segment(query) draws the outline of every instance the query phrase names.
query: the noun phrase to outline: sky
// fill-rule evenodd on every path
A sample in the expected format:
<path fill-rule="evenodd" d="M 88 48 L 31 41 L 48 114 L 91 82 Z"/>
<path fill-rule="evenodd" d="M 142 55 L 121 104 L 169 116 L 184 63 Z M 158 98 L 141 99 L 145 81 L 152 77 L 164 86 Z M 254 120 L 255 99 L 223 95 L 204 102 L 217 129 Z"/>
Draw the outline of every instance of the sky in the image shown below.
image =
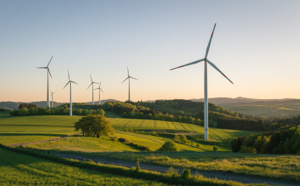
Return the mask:
<path fill-rule="evenodd" d="M 209 60 L 235 83 L 232 84 L 213 68 L 208 65 L 208 97 L 242 97 L 267 99 L 300 98 L 299 80 L 300 76 L 300 0 L 247 0 L 243 1 L 233 0 L 222 1 L 210 0 L 93 0 L 86 1 L 78 0 L 52 0 L 46 1 L 32 0 L 28 1 L 14 0 L 0 0 L 0 21 L 1 25 L 0 44 L 0 101 L 19 101 L 23 102 L 40 101 L 46 101 L 47 70 L 35 68 L 46 66 L 53 55 L 50 70 L 53 77 L 50 81 L 50 90 L 55 92 L 53 101 L 62 102 L 69 102 L 69 87 L 63 89 L 68 80 L 68 69 L 72 80 L 79 84 L 72 86 L 72 98 L 74 102 L 90 102 L 92 98 L 92 88 L 87 89 L 91 82 L 90 74 L 94 81 L 102 82 L 102 90 L 101 99 L 115 99 L 123 101 L 128 100 L 128 82 L 121 83 L 127 76 L 127 66 L 131 75 L 139 80 L 131 80 L 131 101 L 142 101 L 161 99 L 198 99 L 204 97 L 204 62 L 171 71 L 171 68 L 204 58 L 206 49 L 214 24 L 217 23 L 208 56 Z M 95 101 L 98 100 L 98 91 L 95 91 Z"/>

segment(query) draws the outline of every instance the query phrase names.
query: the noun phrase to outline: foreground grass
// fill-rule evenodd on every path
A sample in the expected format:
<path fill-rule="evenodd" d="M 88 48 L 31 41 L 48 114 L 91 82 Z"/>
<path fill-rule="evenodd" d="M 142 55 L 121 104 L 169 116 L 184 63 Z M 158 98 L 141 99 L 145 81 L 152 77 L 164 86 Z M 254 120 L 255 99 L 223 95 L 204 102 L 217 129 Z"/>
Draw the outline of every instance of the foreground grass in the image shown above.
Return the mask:
<path fill-rule="evenodd" d="M 1 166 L 0 169 L 4 170 L 0 172 L 0 181 L 5 185 L 41 185 L 39 184 L 56 185 L 60 184 L 67 185 L 137 185 L 163 185 L 162 183 L 186 185 L 244 185 L 237 182 L 206 178 L 199 174 L 193 176 L 189 175 L 186 176 L 180 175 L 172 171 L 165 173 L 161 173 L 143 170 L 139 170 L 111 165 L 105 165 L 100 163 L 96 163 L 92 161 L 83 161 L 83 162 L 76 160 L 62 158 L 44 154 L 33 149 L 23 148 L 13 148 L 1 145 L 0 146 L 0 154 L 4 157 L 0 157 L 11 161 L 8 162 L 4 161 L 0 161 L 0 164 L 3 164 L 3 169 Z M 7 178 L 2 175 L 5 170 L 5 175 L 9 175 Z M 124 176 L 134 178 L 134 179 L 122 177 Z M 115 174 L 121 176 L 110 175 Z M 251 185 L 258 185 L 256 184 L 248 184 Z M 265 184 L 257 184 L 260 185 L 267 185 Z M 104 173 L 98 173 L 100 172 L 106 172 Z M 24 155 L 29 154 L 30 156 Z"/>
<path fill-rule="evenodd" d="M 82 169 L 75 167 L 65 165 L 30 156 L 8 151 L 0 148 L 0 185 L 166 185 L 158 182 L 136 179 L 130 178 L 103 173 L 86 169 Z"/>
<path fill-rule="evenodd" d="M 130 161 L 138 161 L 170 167 L 175 167 L 188 168 L 196 170 L 216 171 L 229 172 L 240 174 L 257 176 L 300 183 L 300 155 L 275 155 L 253 154 L 242 153 L 222 152 L 169 152 L 133 153 L 127 152 L 125 153 L 101 153 L 93 154 L 93 156 L 98 156 L 118 159 Z"/>

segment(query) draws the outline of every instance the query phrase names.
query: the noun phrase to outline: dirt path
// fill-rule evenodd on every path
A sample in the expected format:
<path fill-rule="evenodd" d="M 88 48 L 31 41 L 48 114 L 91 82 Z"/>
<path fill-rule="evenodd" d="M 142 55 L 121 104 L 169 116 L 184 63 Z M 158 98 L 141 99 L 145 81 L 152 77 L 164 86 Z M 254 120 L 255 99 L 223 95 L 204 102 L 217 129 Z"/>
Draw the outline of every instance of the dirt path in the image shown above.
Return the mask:
<path fill-rule="evenodd" d="M 215 172 L 201 171 L 191 170 L 191 173 L 194 174 L 198 173 L 208 178 L 216 178 L 222 180 L 230 180 L 235 181 L 246 184 L 253 183 L 265 183 L 271 185 L 295 186 L 300 185 L 298 184 L 294 184 L 268 179 L 249 176 L 245 176 L 231 173 L 219 172 Z M 132 162 L 117 160 L 108 159 L 104 158 L 100 158 L 88 157 L 77 155 L 61 153 L 52 153 L 53 155 L 68 158 L 79 160 L 81 161 L 86 160 L 91 160 L 97 163 L 110 164 L 126 167 L 131 168 L 136 167 L 136 163 Z M 140 163 L 140 168 L 144 170 L 155 171 L 164 173 L 170 168 L 156 165 L 152 165 L 143 163 Z M 180 174 L 184 170 L 181 168 L 175 168 L 177 169 Z"/>
<path fill-rule="evenodd" d="M 9 146 L 13 147 L 17 146 L 21 146 L 25 145 L 36 144 L 48 142 L 59 140 L 65 138 L 71 137 L 73 136 L 82 134 L 82 132 L 80 132 L 75 134 L 63 136 L 55 138 L 53 138 L 48 140 L 36 141 L 33 142 L 19 143 L 6 145 Z"/>

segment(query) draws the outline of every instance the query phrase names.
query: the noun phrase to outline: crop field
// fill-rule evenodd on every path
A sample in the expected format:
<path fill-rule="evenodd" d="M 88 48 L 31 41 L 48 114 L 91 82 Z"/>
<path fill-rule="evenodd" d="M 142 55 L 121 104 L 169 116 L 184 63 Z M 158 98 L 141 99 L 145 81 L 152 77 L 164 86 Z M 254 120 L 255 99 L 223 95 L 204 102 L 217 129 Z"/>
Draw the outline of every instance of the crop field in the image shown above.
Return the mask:
<path fill-rule="evenodd" d="M 261 103 L 257 104 L 253 103 L 245 104 L 239 104 L 221 105 L 225 108 L 230 110 L 248 115 L 256 116 L 273 117 L 285 117 L 298 116 L 300 113 L 300 103 L 296 103 L 286 102 L 288 103 L 275 104 L 277 103 L 270 104 L 272 103 Z"/>
<path fill-rule="evenodd" d="M 8 151 L 0 148 L 0 181 L 1 185 L 166 185 L 158 182 L 130 178 L 108 174 L 99 172 L 65 165 L 51 162 L 42 159 L 13 152 Z"/>

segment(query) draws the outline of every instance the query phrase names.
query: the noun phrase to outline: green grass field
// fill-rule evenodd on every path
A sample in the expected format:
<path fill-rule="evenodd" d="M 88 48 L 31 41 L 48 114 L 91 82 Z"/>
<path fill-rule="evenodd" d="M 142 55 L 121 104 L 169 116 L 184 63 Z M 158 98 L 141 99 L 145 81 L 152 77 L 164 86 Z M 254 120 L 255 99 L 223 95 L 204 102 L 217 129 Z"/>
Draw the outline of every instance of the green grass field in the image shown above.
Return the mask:
<path fill-rule="evenodd" d="M 13 152 L 8 151 L 0 148 L 0 184 L 3 185 L 166 185 L 158 182 L 130 178 L 103 173 L 99 172 L 65 165 L 51 162 L 46 160 Z"/>
<path fill-rule="evenodd" d="M 102 136 L 101 138 L 80 136 L 75 136 L 54 141 L 37 144 L 31 144 L 26 146 L 42 150 L 72 153 L 78 153 L 82 155 L 89 156 L 113 158 L 134 161 L 140 160 L 141 161 L 171 167 L 182 167 L 200 170 L 232 172 L 239 174 L 254 175 L 263 175 L 268 178 L 277 179 L 288 180 L 299 183 L 300 172 L 299 167 L 300 157 L 296 155 L 285 155 L 285 156 L 253 154 L 246 154 L 226 152 L 231 150 L 228 146 L 228 141 L 233 137 L 251 135 L 253 132 L 212 128 L 209 131 L 211 141 L 207 142 L 202 139 L 203 135 L 203 127 L 195 125 L 163 121 L 131 119 L 113 118 L 109 118 L 112 125 L 116 130 L 114 137 L 124 137 L 136 144 L 148 146 L 153 152 L 140 152 L 129 145 L 116 141 L 111 137 Z M 6 145 L 10 144 L 44 140 L 77 133 L 74 129 L 74 124 L 81 118 L 78 116 L 39 116 L 9 117 L 0 115 L 0 143 Z M 11 178 L 7 179 L 16 181 L 5 181 L 0 173 L 0 182 L 7 184 L 20 184 L 11 171 L 16 171 L 16 175 L 29 175 L 23 179 L 24 183 L 36 184 L 29 179 L 38 180 L 38 175 L 53 175 L 59 179 L 59 175 L 65 175 L 56 169 L 57 164 L 53 166 L 53 172 L 49 171 L 47 166 L 52 163 L 39 160 L 42 164 L 36 163 L 28 157 L 18 158 L 23 161 L 33 161 L 28 168 L 21 163 L 0 167 L 1 172 L 9 172 Z M 179 152 L 159 152 L 155 151 L 165 142 L 174 140 L 171 136 L 175 134 L 196 134 L 202 138 L 193 140 L 191 145 L 176 143 Z M 3 159 L 14 162 L 14 160 L 10 160 L 8 156 L 8 152 L 0 151 L 1 158 L 0 164 L 5 163 Z M 84 181 L 77 184 L 85 183 L 85 178 L 77 177 L 82 175 L 74 173 L 77 180 Z M 59 182 L 55 180 L 51 183 L 73 184 L 67 178 L 65 182 Z M 218 145 L 218 151 L 224 152 L 212 152 L 212 146 Z M 86 177 L 91 174 L 95 173 L 86 173 L 81 176 Z M 107 184 L 109 185 L 115 183 L 108 179 Z M 68 168 L 69 174 L 72 175 L 72 168 Z M 132 181 L 132 185 L 141 183 Z M 124 182 L 121 181 L 126 178 L 120 178 L 120 183 Z M 37 184 L 43 184 L 43 182 L 37 182 Z M 156 134 L 151 132 L 156 130 Z M 86 181 L 87 185 L 91 182 Z M 42 170 L 43 166 L 47 167 Z M 18 155 L 10 155 L 13 157 Z"/>
<path fill-rule="evenodd" d="M 0 118 L 0 143 L 5 145 L 17 143 L 23 143 L 27 142 L 36 141 L 46 140 L 54 138 L 61 136 L 69 135 L 77 133 L 74 129 L 74 123 L 78 121 L 82 117 L 76 116 L 71 117 L 67 116 L 20 116 L 18 117 L 4 117 Z"/>

